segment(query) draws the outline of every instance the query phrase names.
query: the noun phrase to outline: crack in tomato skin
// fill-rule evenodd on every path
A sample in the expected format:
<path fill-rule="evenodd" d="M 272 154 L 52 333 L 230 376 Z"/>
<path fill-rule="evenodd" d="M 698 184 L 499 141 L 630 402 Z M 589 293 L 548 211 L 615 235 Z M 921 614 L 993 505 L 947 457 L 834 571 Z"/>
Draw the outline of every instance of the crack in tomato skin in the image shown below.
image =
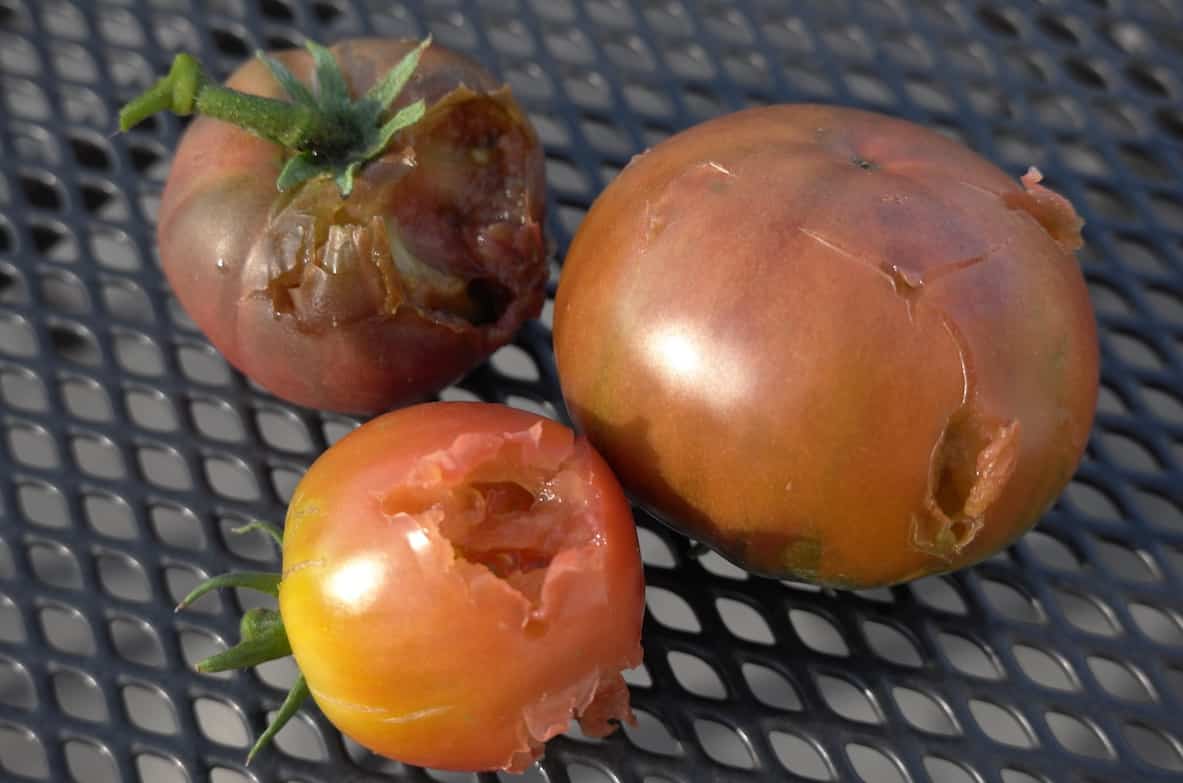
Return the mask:
<path fill-rule="evenodd" d="M 628 505 L 606 465 L 585 442 L 555 422 L 497 405 L 436 402 L 397 411 L 372 421 L 345 437 L 316 462 L 295 492 L 290 513 L 303 520 L 285 536 L 284 564 L 324 558 L 323 569 L 297 568 L 281 582 L 280 603 L 294 654 L 320 706 L 339 728 L 365 746 L 408 763 L 448 769 L 524 769 L 540 754 L 547 739 L 565 730 L 571 718 L 582 720 L 586 734 L 605 733 L 632 716 L 620 671 L 639 664 L 643 590 L 639 551 Z M 320 510 L 314 517 L 303 510 L 314 504 Z"/>

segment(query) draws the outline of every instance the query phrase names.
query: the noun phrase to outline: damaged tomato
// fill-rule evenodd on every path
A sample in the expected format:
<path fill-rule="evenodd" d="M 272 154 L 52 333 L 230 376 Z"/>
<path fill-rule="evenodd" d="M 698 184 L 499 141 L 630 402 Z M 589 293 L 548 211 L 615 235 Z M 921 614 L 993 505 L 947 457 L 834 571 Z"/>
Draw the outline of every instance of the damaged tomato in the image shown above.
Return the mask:
<path fill-rule="evenodd" d="M 1098 387 L 1098 345 L 1094 317 L 1074 251 L 1081 246 L 1081 221 L 1067 201 L 1042 185 L 1035 169 L 1018 182 L 962 145 L 914 124 L 867 112 L 824 106 L 782 106 L 748 110 L 712 121 L 671 138 L 633 161 L 597 200 L 578 231 L 564 264 L 555 310 L 555 346 L 562 387 L 573 417 L 637 498 L 671 523 L 754 571 L 847 587 L 884 585 L 957 568 L 987 557 L 1029 528 L 1065 486 L 1081 458 L 1093 417 Z"/>
<path fill-rule="evenodd" d="M 223 86 L 211 82 L 192 59 L 180 54 L 167 78 L 123 111 L 120 124 L 126 129 L 156 110 L 201 114 L 186 131 L 176 153 L 159 212 L 158 240 L 163 270 L 184 309 L 233 365 L 279 397 L 315 408 L 371 413 L 421 398 L 451 382 L 509 340 L 522 322 L 540 312 L 547 275 L 544 236 L 544 160 L 538 138 L 509 90 L 478 65 L 446 49 L 397 40 L 356 39 L 325 49 L 310 43 L 308 51 L 284 51 L 243 64 Z"/>
<path fill-rule="evenodd" d="M 554 421 L 503 406 L 479 403 L 434 403 L 402 409 L 369 422 L 332 447 L 314 463 L 294 492 L 282 536 L 283 578 L 251 574 L 228 575 L 206 583 L 189 600 L 216 586 L 252 586 L 278 594 L 280 612 L 245 618 L 242 643 L 202 664 L 205 671 L 245 665 L 292 651 L 302 673 L 289 704 L 309 692 L 327 717 L 346 734 L 374 751 L 410 764 L 458 770 L 525 769 L 541 752 L 544 743 L 578 718 L 584 733 L 600 737 L 632 717 L 622 670 L 639 665 L 644 594 L 639 549 L 630 509 L 611 471 L 586 441 Z M 284 706 L 277 725 L 296 708 Z"/>

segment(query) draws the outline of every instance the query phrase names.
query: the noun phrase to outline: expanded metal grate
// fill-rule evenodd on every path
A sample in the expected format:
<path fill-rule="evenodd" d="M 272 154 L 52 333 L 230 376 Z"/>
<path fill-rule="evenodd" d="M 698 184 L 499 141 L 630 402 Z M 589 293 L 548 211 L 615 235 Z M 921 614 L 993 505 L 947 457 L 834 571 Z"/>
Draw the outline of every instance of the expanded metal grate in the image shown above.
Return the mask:
<path fill-rule="evenodd" d="M 379 759 L 342 738 L 313 707 L 305 710 L 248 769 L 242 757 L 295 674 L 289 664 L 268 664 L 245 674 L 199 676 L 191 663 L 233 639 L 246 598 L 224 593 L 177 615 L 171 608 L 201 577 L 229 569 L 277 565 L 276 552 L 262 536 L 232 536 L 229 529 L 253 517 L 280 521 L 285 501 L 306 465 L 357 421 L 285 405 L 232 372 L 177 307 L 154 258 L 153 219 L 181 121 L 161 117 L 127 135 L 112 135 L 116 107 L 162 72 L 179 48 L 196 52 L 221 75 L 254 50 L 359 34 L 424 35 L 476 56 L 512 84 L 546 143 L 557 262 L 592 199 L 637 151 L 690 124 L 746 105 L 803 100 L 856 104 L 922 121 L 963 139 L 1016 175 L 1035 163 L 1087 218 L 1084 264 L 1102 328 L 1103 388 L 1096 428 L 1078 477 L 1034 533 L 978 568 L 889 590 L 840 594 L 750 577 L 712 555 L 697 560 L 681 538 L 641 516 L 649 600 L 644 667 L 629 675 L 640 725 L 602 741 L 559 738 L 524 780 L 557 783 L 795 780 L 897 782 L 1179 781 L 1183 771 L 1183 3 L 1166 0 L 1067 0 L 1001 4 L 948 0 L 703 0 L 361 0 L 121 0 L 106 2 L 0 1 L 0 778 L 127 783 L 511 779 L 430 772 Z M 549 313 L 444 397 L 498 400 L 555 414 L 560 401 L 549 343 Z"/>

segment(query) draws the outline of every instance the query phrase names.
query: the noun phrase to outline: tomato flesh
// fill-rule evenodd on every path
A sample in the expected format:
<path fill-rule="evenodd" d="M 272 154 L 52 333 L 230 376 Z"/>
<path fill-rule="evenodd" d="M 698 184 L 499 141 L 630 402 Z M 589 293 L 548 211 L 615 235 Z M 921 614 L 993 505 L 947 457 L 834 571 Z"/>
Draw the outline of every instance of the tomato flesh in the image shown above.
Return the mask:
<path fill-rule="evenodd" d="M 578 717 L 586 734 L 603 735 L 631 716 L 621 671 L 639 664 L 643 590 L 637 542 L 629 508 L 610 471 L 590 446 L 557 423 L 501 406 L 456 402 L 411 407 L 376 419 L 342 440 L 315 463 L 295 492 L 286 522 L 280 606 L 294 654 L 318 705 L 342 731 L 376 752 L 413 764 L 458 770 L 523 769 L 538 756 L 544 743 Z"/>

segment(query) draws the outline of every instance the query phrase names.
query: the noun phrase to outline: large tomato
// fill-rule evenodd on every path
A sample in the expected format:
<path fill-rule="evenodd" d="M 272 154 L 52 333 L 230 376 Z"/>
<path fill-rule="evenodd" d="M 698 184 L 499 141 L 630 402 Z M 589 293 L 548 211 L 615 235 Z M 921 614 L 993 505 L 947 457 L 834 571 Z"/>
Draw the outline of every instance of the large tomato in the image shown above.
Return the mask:
<path fill-rule="evenodd" d="M 959 143 L 907 122 L 857 110 L 819 106 L 780 106 L 749 110 L 715 120 L 668 139 L 632 162 L 598 199 L 581 226 L 565 261 L 555 309 L 555 346 L 563 391 L 574 418 L 636 496 L 672 523 L 755 571 L 842 586 L 883 585 L 962 566 L 988 556 L 1031 526 L 1065 486 L 1084 450 L 1097 398 L 1098 349 L 1094 318 L 1076 258 L 1081 223 L 1067 201 L 1040 185 L 1035 170 L 1018 182 Z"/>
<path fill-rule="evenodd" d="M 391 111 L 423 98 L 426 116 L 397 134 L 383 152 L 359 170 L 351 195 L 343 198 L 332 178 L 319 176 L 280 194 L 275 183 L 288 156 L 281 147 L 217 119 L 197 117 L 180 142 L 163 196 L 158 223 L 158 241 L 165 274 L 184 309 L 233 365 L 280 397 L 308 406 L 355 412 L 381 411 L 442 388 L 510 338 L 518 326 L 542 307 L 547 270 L 541 225 L 544 211 L 543 155 L 535 133 L 510 93 L 475 63 L 437 46 L 431 46 Z M 411 41 L 364 39 L 343 42 L 331 48 L 351 97 L 359 97 L 415 47 Z M 233 74 L 226 85 L 249 94 L 287 101 L 284 88 L 263 62 L 252 59 Z M 313 84 L 313 63 L 308 51 L 284 51 L 273 55 L 303 83 Z"/>
<path fill-rule="evenodd" d="M 556 422 L 502 406 L 475 403 L 435 403 L 403 409 L 373 420 L 343 439 L 316 461 L 295 490 L 285 524 L 279 603 L 291 648 L 316 702 L 339 729 L 376 752 L 413 764 L 461 770 L 523 769 L 539 754 L 543 743 L 578 717 L 586 733 L 602 736 L 614 728 L 610 721 L 631 718 L 622 670 L 641 663 L 640 634 L 644 602 L 641 565 L 631 512 L 613 474 L 587 442 Z"/>

